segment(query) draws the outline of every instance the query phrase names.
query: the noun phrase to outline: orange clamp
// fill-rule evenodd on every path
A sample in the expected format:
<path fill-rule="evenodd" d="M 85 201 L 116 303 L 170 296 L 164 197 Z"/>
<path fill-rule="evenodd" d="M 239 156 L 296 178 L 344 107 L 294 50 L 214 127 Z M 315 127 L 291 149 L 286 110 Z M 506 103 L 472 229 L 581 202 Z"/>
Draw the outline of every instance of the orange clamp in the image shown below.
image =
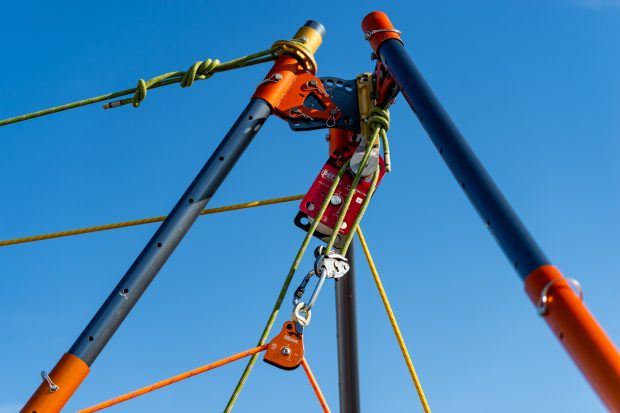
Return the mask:
<path fill-rule="evenodd" d="M 329 127 L 334 126 L 341 116 L 341 110 L 331 99 L 320 79 L 300 66 L 296 59 L 284 54 L 276 62 L 273 68 L 256 90 L 254 96 L 262 99 L 268 102 L 274 111 L 275 115 L 287 121 L 303 120 L 322 121 Z M 309 107 L 303 104 L 310 98 L 319 103 Z"/>
<path fill-rule="evenodd" d="M 372 48 L 377 55 L 379 55 L 379 50 L 382 43 L 387 40 L 394 39 L 401 41 L 400 36 L 400 31 L 396 30 L 386 14 L 378 11 L 369 14 L 362 20 L 362 29 L 365 35 L 366 40 L 370 42 Z"/>

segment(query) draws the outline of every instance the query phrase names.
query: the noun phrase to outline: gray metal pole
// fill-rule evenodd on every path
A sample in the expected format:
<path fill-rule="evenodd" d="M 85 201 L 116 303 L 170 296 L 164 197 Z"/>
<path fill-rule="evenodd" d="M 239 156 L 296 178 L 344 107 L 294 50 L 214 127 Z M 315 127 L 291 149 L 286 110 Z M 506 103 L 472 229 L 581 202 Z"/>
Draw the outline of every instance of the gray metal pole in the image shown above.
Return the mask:
<path fill-rule="evenodd" d="M 271 113 L 269 105 L 262 99 L 253 98 L 194 180 L 132 265 L 70 349 L 69 353 L 75 355 L 90 366 L 94 361 L 175 249 L 196 219 L 208 203 L 220 185 Z"/>
<path fill-rule="evenodd" d="M 352 243 L 347 251 L 346 257 L 350 265 L 350 271 L 343 277 L 336 280 L 335 288 L 336 296 L 337 336 L 339 381 L 340 413 L 360 413 L 360 408 L 357 341 L 356 307 L 355 280 L 354 248 Z"/>

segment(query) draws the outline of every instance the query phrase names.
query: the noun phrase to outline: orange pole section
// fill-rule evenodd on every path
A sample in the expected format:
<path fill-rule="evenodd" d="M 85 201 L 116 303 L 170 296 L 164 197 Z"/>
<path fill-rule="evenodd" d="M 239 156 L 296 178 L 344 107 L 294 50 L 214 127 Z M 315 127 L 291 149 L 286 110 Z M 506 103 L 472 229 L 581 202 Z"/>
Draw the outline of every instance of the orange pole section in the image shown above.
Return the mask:
<path fill-rule="evenodd" d="M 620 413 L 620 354 L 616 347 L 581 300 L 574 292 L 567 281 L 556 267 L 549 265 L 543 265 L 529 274 L 525 281 L 525 289 L 528 295 L 535 305 L 539 305 L 542 291 L 548 284 L 547 297 L 547 311 L 543 316 L 554 333 L 610 411 Z"/>
<path fill-rule="evenodd" d="M 42 413 L 59 412 L 63 407 L 88 374 L 90 369 L 81 359 L 66 352 L 48 375 L 54 384 L 58 386 L 57 391 L 52 391 L 48 382 L 44 380 L 20 412 L 24 413 Z"/>
<path fill-rule="evenodd" d="M 140 396 L 153 391 L 194 376 L 249 356 L 266 350 L 268 345 L 267 344 L 250 349 L 215 362 L 163 380 L 128 393 L 79 411 L 78 413 L 89 413 L 99 411 L 120 403 Z"/>
<path fill-rule="evenodd" d="M 324 413 L 331 413 L 331 412 L 324 397 L 314 376 L 305 358 L 303 358 L 301 364 L 305 372 L 316 395 L 320 403 Z"/>

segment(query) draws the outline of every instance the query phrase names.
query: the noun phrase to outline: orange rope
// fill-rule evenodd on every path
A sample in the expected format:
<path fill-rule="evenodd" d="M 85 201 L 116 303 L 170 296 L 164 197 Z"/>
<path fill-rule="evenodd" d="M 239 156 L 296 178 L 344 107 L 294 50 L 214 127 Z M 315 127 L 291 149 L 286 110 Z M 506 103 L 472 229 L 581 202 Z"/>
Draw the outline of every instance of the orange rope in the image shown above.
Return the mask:
<path fill-rule="evenodd" d="M 89 413 L 99 411 L 120 403 L 137 397 L 177 382 L 238 360 L 246 357 L 266 350 L 268 345 L 266 344 L 242 352 L 223 359 L 166 379 L 131 392 L 79 411 L 78 413 Z"/>
<path fill-rule="evenodd" d="M 303 358 L 301 363 L 304 370 L 317 397 L 320 403 L 324 413 L 331 413 L 331 412 L 324 397 L 314 376 L 305 358 Z"/>

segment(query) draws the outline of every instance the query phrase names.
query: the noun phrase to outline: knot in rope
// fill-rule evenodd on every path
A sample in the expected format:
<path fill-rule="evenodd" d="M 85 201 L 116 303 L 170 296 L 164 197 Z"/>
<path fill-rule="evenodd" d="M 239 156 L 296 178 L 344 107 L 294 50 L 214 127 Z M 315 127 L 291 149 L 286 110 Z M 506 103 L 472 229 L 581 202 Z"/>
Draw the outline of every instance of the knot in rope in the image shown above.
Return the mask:
<path fill-rule="evenodd" d="M 6 119 L 0 119 L 0 126 L 11 124 L 91 104 L 121 97 L 126 97 L 103 104 L 104 109 L 116 108 L 130 103 L 134 108 L 138 108 L 147 95 L 148 90 L 180 82 L 184 88 L 192 85 L 195 80 L 204 80 L 209 78 L 216 72 L 222 72 L 263 63 L 277 59 L 281 48 L 277 45 L 268 49 L 220 63 L 217 59 L 209 59 L 197 62 L 186 71 L 178 71 L 165 73 L 147 80 L 140 79 L 136 87 L 81 100 Z"/>
<path fill-rule="evenodd" d="M 193 84 L 194 80 L 205 80 L 211 77 L 214 73 L 215 69 L 220 66 L 220 61 L 217 59 L 208 59 L 204 61 L 199 61 L 193 64 L 184 74 L 181 80 L 181 88 L 189 87 Z"/>
<path fill-rule="evenodd" d="M 139 107 L 142 100 L 146 97 L 147 93 L 148 87 L 146 83 L 143 79 L 139 79 L 132 100 L 132 104 L 134 108 L 138 108 Z"/>
<path fill-rule="evenodd" d="M 373 130 L 377 129 L 381 129 L 381 133 L 385 133 L 389 130 L 390 124 L 390 114 L 388 109 L 384 109 L 375 106 L 371 109 L 369 113 L 368 124 Z"/>
<path fill-rule="evenodd" d="M 390 114 L 388 109 L 375 106 L 369 112 L 368 123 L 373 132 L 369 143 L 374 142 L 376 136 L 378 135 L 382 140 L 384 152 L 384 157 L 386 172 L 391 172 L 391 161 L 389 145 L 387 135 L 390 125 Z"/>

